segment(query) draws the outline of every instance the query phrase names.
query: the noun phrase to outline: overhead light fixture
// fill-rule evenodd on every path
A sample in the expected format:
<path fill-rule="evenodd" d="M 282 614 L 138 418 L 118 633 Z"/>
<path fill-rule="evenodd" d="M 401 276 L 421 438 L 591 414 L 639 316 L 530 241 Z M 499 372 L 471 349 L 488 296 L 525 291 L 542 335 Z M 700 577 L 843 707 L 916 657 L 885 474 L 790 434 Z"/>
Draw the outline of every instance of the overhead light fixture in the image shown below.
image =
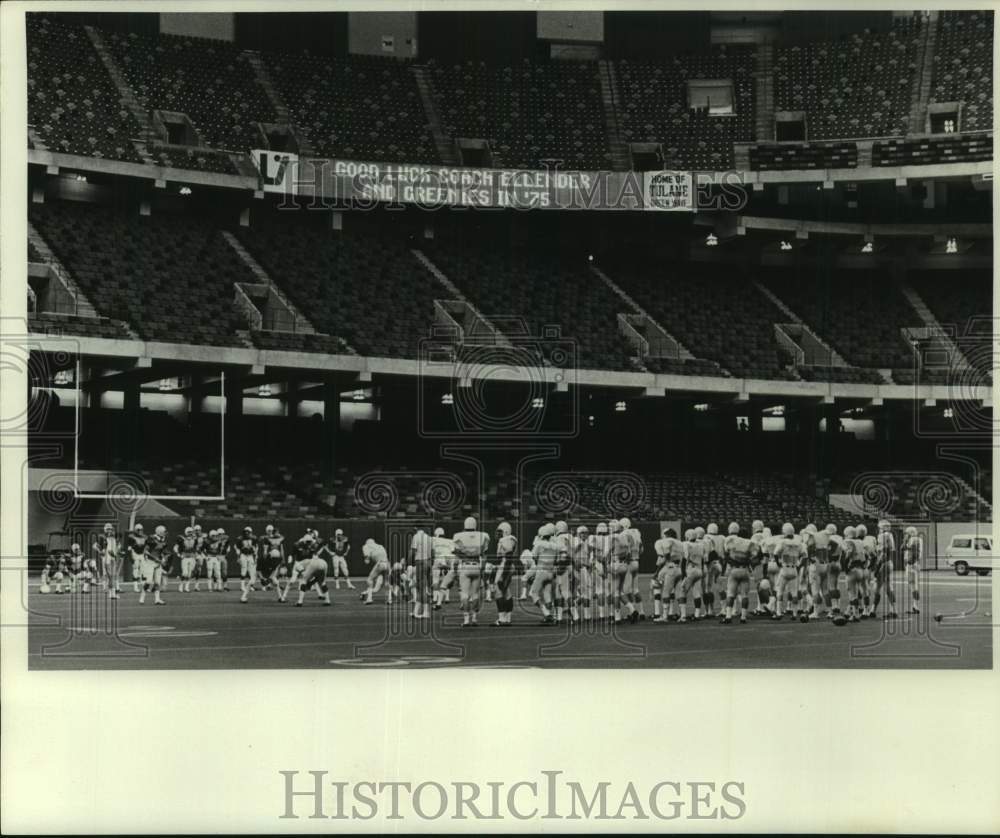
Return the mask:
<path fill-rule="evenodd" d="M 545 404 L 544 398 L 540 397 L 533 397 L 531 407 L 534 409 L 539 409 L 544 408 Z"/>
<path fill-rule="evenodd" d="M 365 392 L 359 389 L 352 392 L 352 397 L 355 402 L 365 401 Z"/>
<path fill-rule="evenodd" d="M 781 251 L 791 251 L 793 248 L 792 244 L 788 241 L 782 240 L 779 245 Z"/>
<path fill-rule="evenodd" d="M 943 409 L 943 414 L 944 418 L 949 419 L 953 418 L 953 408 L 949 407 Z"/>
<path fill-rule="evenodd" d="M 624 400 L 620 400 L 615 403 L 615 412 L 627 412 L 627 407 L 626 403 Z"/>
<path fill-rule="evenodd" d="M 705 242 L 706 246 L 713 247 L 718 245 L 718 240 L 717 236 L 713 233 L 709 233 L 706 237 Z"/>
<path fill-rule="evenodd" d="M 158 387 L 159 391 L 164 392 L 172 390 L 174 386 L 174 380 L 167 378 L 161 379 L 158 383 Z"/>
<path fill-rule="evenodd" d="M 262 398 L 270 397 L 272 394 L 271 388 L 269 384 L 265 383 L 260 385 L 257 390 L 258 396 Z"/>
<path fill-rule="evenodd" d="M 863 244 L 861 249 L 861 253 L 873 253 L 873 242 L 868 241 Z"/>
<path fill-rule="evenodd" d="M 947 239 L 945 251 L 948 254 L 955 254 L 958 252 L 957 239 L 953 237 Z"/>
<path fill-rule="evenodd" d="M 65 386 L 71 383 L 72 379 L 72 376 L 69 370 L 58 370 L 55 374 L 53 381 L 56 386 Z"/>
<path fill-rule="evenodd" d="M 88 180 L 86 175 L 81 174 L 77 173 L 75 176 L 76 181 L 86 183 Z"/>
<path fill-rule="evenodd" d="M 705 403 L 694 404 L 693 409 L 698 412 L 705 412 L 709 410 L 709 404 Z"/>
<path fill-rule="evenodd" d="M 181 186 L 179 189 L 179 194 L 183 196 L 191 196 L 192 192 L 191 188 L 187 186 Z"/>
<path fill-rule="evenodd" d="M 452 405 L 454 402 L 454 397 L 452 393 L 446 393 L 441 396 L 441 405 Z"/>

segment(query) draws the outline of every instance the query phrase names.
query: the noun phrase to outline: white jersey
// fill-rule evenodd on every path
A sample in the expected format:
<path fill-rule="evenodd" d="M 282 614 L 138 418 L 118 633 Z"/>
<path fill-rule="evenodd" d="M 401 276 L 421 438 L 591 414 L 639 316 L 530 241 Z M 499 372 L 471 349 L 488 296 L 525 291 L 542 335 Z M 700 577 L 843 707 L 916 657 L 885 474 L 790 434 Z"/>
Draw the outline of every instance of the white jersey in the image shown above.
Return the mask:
<path fill-rule="evenodd" d="M 455 547 L 455 552 L 460 562 L 477 563 L 485 555 L 489 548 L 490 540 L 489 536 L 485 533 L 473 530 L 465 530 L 454 535 L 453 540 Z"/>
<path fill-rule="evenodd" d="M 373 565 L 377 566 L 381 564 L 388 564 L 388 556 L 386 550 L 382 545 L 376 543 L 366 548 L 366 557 Z"/>
<path fill-rule="evenodd" d="M 415 561 L 429 561 L 433 555 L 433 540 L 425 531 L 421 530 L 415 533 L 411 541 L 411 549 Z"/>

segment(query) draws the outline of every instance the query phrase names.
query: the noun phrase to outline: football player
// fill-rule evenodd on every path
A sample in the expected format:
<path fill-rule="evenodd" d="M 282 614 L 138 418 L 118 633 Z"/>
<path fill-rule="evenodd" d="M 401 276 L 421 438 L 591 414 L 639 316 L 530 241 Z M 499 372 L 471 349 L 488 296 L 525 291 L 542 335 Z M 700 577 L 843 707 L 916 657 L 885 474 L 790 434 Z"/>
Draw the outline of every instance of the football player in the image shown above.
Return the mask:
<path fill-rule="evenodd" d="M 860 523 L 855 529 L 857 538 L 861 543 L 866 562 L 863 571 L 863 600 L 864 608 L 861 617 L 870 617 L 874 615 L 873 598 L 876 584 L 875 579 L 874 566 L 877 559 L 877 542 L 874 536 L 868 534 L 866 525 Z"/>
<path fill-rule="evenodd" d="M 721 622 L 729 625 L 732 621 L 734 607 L 738 596 L 740 605 L 740 623 L 746 624 L 749 605 L 750 567 L 758 549 L 757 544 L 750 539 L 741 536 L 739 524 L 733 521 L 728 527 L 728 533 L 725 542 L 725 560 L 728 568 L 725 614 Z"/>
<path fill-rule="evenodd" d="M 827 584 L 827 598 L 826 603 L 830 616 L 835 619 L 841 614 L 840 602 L 841 596 L 840 581 L 843 571 L 842 554 L 843 537 L 837 533 L 837 525 L 830 523 L 825 528 L 828 535 L 828 561 Z"/>
<path fill-rule="evenodd" d="M 497 618 L 495 625 L 500 626 L 510 625 L 514 607 L 514 600 L 511 595 L 511 584 L 513 579 L 520 571 L 517 555 L 517 539 L 513 536 L 511 525 L 506 522 L 502 522 L 498 525 L 497 534 L 496 560 L 497 568 L 494 582 L 496 590 Z"/>
<path fill-rule="evenodd" d="M 48 556 L 42 571 L 39 593 L 50 593 L 54 585 L 54 592 L 61 595 L 63 591 L 62 585 L 68 574 L 66 554 L 61 551 L 53 551 Z"/>
<path fill-rule="evenodd" d="M 630 596 L 634 611 L 637 615 L 634 620 L 645 620 L 646 618 L 640 582 L 640 575 L 639 571 L 643 545 L 640 531 L 633 527 L 629 518 L 625 517 L 620 520 L 623 535 L 628 543 L 629 553 L 629 564 L 627 576 L 627 588 L 630 592 Z"/>
<path fill-rule="evenodd" d="M 704 531 L 699 535 L 700 528 L 685 530 L 685 555 L 683 561 L 683 568 L 684 578 L 681 589 L 680 616 L 678 622 L 682 623 L 687 622 L 687 602 L 689 597 L 693 598 L 694 610 L 694 620 L 700 620 L 702 616 L 703 594 L 703 582 L 705 571 L 705 567 L 708 561 L 708 545 L 704 538 Z"/>
<path fill-rule="evenodd" d="M 113 524 L 106 523 L 101 534 L 96 539 L 92 549 L 99 556 L 102 579 L 102 584 L 107 588 L 109 599 L 120 599 L 121 544 Z"/>
<path fill-rule="evenodd" d="M 193 526 L 188 526 L 184 530 L 182 535 L 178 536 L 173 549 L 175 554 L 180 560 L 180 581 L 178 585 L 178 592 L 190 592 L 192 576 L 196 565 L 197 549 L 197 540 Z"/>
<path fill-rule="evenodd" d="M 919 576 L 923 555 L 923 541 L 915 527 L 910 526 L 905 529 L 904 556 L 906 579 L 910 592 L 912 605 L 910 611 L 914 614 L 921 613 L 917 604 L 919 600 Z"/>
<path fill-rule="evenodd" d="M 545 523 L 539 530 L 532 549 L 532 557 L 534 561 L 534 574 L 530 591 L 531 601 L 542 611 L 542 624 L 555 624 L 551 609 L 553 602 L 553 584 L 560 547 L 553 541 L 556 534 L 555 525 Z"/>
<path fill-rule="evenodd" d="M 453 540 L 445 537 L 445 532 L 442 527 L 437 527 L 434 532 L 432 547 L 433 548 L 432 581 L 434 588 L 434 599 L 433 610 L 440 610 L 444 603 L 450 601 L 450 589 L 456 575 L 455 567 L 454 544 Z"/>
<path fill-rule="evenodd" d="M 478 531 L 476 519 L 470 516 L 466 518 L 463 524 L 463 531 L 454 535 L 455 553 L 458 564 L 461 606 L 463 613 L 463 627 L 477 625 L 477 616 L 480 605 L 479 598 L 483 557 L 489 548 L 490 538 L 485 532 Z"/>
<path fill-rule="evenodd" d="M 139 596 L 139 603 L 144 604 L 148 592 L 152 591 L 154 595 L 154 604 L 159 605 L 165 604 L 161 597 L 162 577 L 162 566 L 168 552 L 165 526 L 160 525 L 155 528 L 152 536 L 147 539 L 141 565 L 142 590 Z"/>
<path fill-rule="evenodd" d="M 224 545 L 218 529 L 211 529 L 202 547 L 205 553 L 205 570 L 209 591 L 222 591 L 221 562 L 221 555 Z"/>
<path fill-rule="evenodd" d="M 782 620 L 785 604 L 790 602 L 793 617 L 800 616 L 800 607 L 801 595 L 799 589 L 799 572 L 804 564 L 806 556 L 805 547 L 795 533 L 794 526 L 787 522 L 782 525 L 782 535 L 775 547 L 775 555 L 779 565 L 776 612 L 771 619 Z"/>
<path fill-rule="evenodd" d="M 868 562 L 864 550 L 864 545 L 858 537 L 856 527 L 847 526 L 844 530 L 841 548 L 842 560 L 847 574 L 848 612 L 848 619 L 852 622 L 858 622 L 862 612 L 860 612 L 862 597 L 867 595 L 867 588 L 865 584 L 865 572 Z"/>
<path fill-rule="evenodd" d="M 432 586 L 433 540 L 423 527 L 418 526 L 411 540 L 410 553 L 410 559 L 413 569 L 413 586 L 414 601 L 413 618 L 418 619 L 430 619 L 430 604 L 428 600 Z"/>
<path fill-rule="evenodd" d="M 246 526 L 237 541 L 236 547 L 240 569 L 240 579 L 241 595 L 240 602 L 244 604 L 248 602 L 249 594 L 253 588 L 257 573 L 258 540 L 254 535 L 251 526 Z"/>
<path fill-rule="evenodd" d="M 654 622 L 663 623 L 676 619 L 676 594 L 678 586 L 683 581 L 684 544 L 677 537 L 676 531 L 672 528 L 665 528 L 662 533 L 663 537 L 655 542 L 654 547 L 657 557 L 657 568 L 653 578 L 657 581 L 654 596 Z"/>
<path fill-rule="evenodd" d="M 284 536 L 271 524 L 267 524 L 260 540 L 260 555 L 258 561 L 259 574 L 266 591 L 274 584 L 278 601 L 282 601 L 286 598 L 289 585 L 284 542 Z M 300 543 L 304 540 L 310 548 L 314 545 L 312 530 L 308 528 Z M 296 543 L 296 553 L 301 559 L 302 553 Z M 314 553 L 310 552 L 310 558 Z"/>
<path fill-rule="evenodd" d="M 890 521 L 882 519 L 878 523 L 878 533 L 876 537 L 876 556 L 873 574 L 875 585 L 872 614 L 876 614 L 884 590 L 888 603 L 888 610 L 885 616 L 886 620 L 897 618 L 895 592 L 893 586 L 892 577 L 896 549 L 895 540 L 891 530 Z"/>
<path fill-rule="evenodd" d="M 725 537 L 720 534 L 717 523 L 708 523 L 704 538 L 708 551 L 708 558 L 705 568 L 705 575 L 703 583 L 703 594 L 707 616 L 720 616 L 723 607 L 722 598 L 723 587 L 721 579 L 725 554 Z"/>
<path fill-rule="evenodd" d="M 350 577 L 347 560 L 351 545 L 343 530 L 338 528 L 335 531 L 333 540 L 323 548 L 329 553 L 332 569 L 332 575 L 334 580 L 335 588 L 339 590 L 341 577 L 343 577 L 348 589 L 355 590 Z"/>
<path fill-rule="evenodd" d="M 144 532 L 142 524 L 136 522 L 132 532 L 127 535 L 126 541 L 130 558 L 134 592 L 139 594 L 141 581 L 143 577 L 142 569 L 145 555 L 147 537 Z"/>
<path fill-rule="evenodd" d="M 323 606 L 331 606 L 331 602 L 327 582 L 327 562 L 315 554 L 315 537 L 312 531 L 307 531 L 306 535 L 301 538 L 296 544 L 297 559 L 292 566 L 291 578 L 284 588 L 284 594 L 292 583 L 298 582 L 298 596 L 295 607 L 303 607 L 306 591 L 315 586 Z M 279 601 L 284 602 L 286 596 L 279 593 Z"/>
<path fill-rule="evenodd" d="M 592 559 L 592 578 L 598 612 L 598 619 L 603 620 L 607 617 L 606 607 L 610 604 L 612 582 L 611 563 L 613 555 L 613 549 L 612 540 L 606 523 L 602 522 L 597 525 L 595 534 L 590 537 L 590 552 Z"/>
<path fill-rule="evenodd" d="M 90 582 L 93 577 L 88 562 L 78 542 L 71 545 L 67 562 L 71 591 L 75 593 L 78 587 L 85 593 L 90 593 Z"/>
<path fill-rule="evenodd" d="M 365 590 L 360 596 L 367 606 L 372 604 L 374 594 L 378 592 L 386 582 L 389 569 L 389 562 L 387 553 L 384 547 L 376 542 L 373 538 L 368 538 L 362 548 L 362 555 L 366 564 L 371 564 L 371 569 L 367 579 L 367 585 Z"/>

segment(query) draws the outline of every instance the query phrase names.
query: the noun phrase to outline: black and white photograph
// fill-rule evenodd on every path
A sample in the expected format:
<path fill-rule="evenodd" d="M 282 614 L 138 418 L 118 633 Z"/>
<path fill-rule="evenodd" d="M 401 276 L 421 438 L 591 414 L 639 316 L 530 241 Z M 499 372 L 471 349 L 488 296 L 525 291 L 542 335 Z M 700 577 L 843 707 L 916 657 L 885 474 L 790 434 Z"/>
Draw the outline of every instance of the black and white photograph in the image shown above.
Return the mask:
<path fill-rule="evenodd" d="M 30 667 L 198 668 L 371 666 L 802 667 L 991 667 L 992 477 L 992 12 L 726 13 L 672 12 L 362 14 L 28 14 L 29 524 Z"/>
<path fill-rule="evenodd" d="M 3 367 L 22 378 L 16 408 L 4 411 L 5 495 L 23 503 L 22 517 L 4 512 L 3 585 L 26 672 L 191 679 L 264 670 L 306 670 L 345 686 L 365 671 L 540 679 L 577 669 L 628 694 L 658 672 L 759 670 L 832 685 L 889 670 L 950 680 L 995 670 L 994 419 L 994 11 L 985 5 L 685 8 L 556 4 L 260 7 L 25 3 L 4 22 L 23 62 L 26 172 L 13 186 L 18 242 L 28 266 L 4 264 Z M 804 748 L 826 765 L 824 737 L 787 744 L 800 763 Z M 723 791 L 722 818 L 751 804 Z"/>

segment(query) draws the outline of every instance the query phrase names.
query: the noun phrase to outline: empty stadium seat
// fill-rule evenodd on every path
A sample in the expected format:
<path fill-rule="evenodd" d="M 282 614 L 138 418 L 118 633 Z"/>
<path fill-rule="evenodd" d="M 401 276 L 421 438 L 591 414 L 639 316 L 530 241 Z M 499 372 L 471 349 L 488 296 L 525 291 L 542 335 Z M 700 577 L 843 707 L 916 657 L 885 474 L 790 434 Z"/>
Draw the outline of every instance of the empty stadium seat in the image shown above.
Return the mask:
<path fill-rule="evenodd" d="M 883 32 L 866 31 L 844 36 L 837 40 L 776 48 L 775 81 L 775 106 L 779 111 L 806 111 L 808 137 L 813 140 L 893 136 L 903 134 L 907 127 L 913 86 L 917 71 L 922 35 L 919 17 L 896 18 L 890 30 Z"/>
<path fill-rule="evenodd" d="M 104 40 L 138 99 L 148 111 L 159 110 L 186 113 L 198 131 L 204 144 L 220 150 L 244 152 L 261 146 L 262 137 L 254 122 L 275 122 L 276 115 L 243 50 L 234 44 L 216 39 L 161 34 L 157 37 L 104 32 Z"/>
<path fill-rule="evenodd" d="M 993 160 L 993 133 L 979 133 L 981 134 L 947 137 L 932 137 L 881 141 L 873 144 L 872 158 L 874 166 L 929 165 L 945 163 L 970 162 Z"/>
<path fill-rule="evenodd" d="M 544 160 L 561 160 L 563 169 L 593 170 L 609 168 L 609 155 L 597 63 L 562 60 L 532 62 L 526 59 L 510 66 L 500 66 L 471 61 L 453 65 L 430 64 L 436 105 L 444 130 L 453 137 L 488 139 L 495 167 L 542 169 Z"/>
<path fill-rule="evenodd" d="M 858 151 L 856 143 L 842 143 L 790 145 L 786 143 L 773 145 L 762 145 L 752 146 L 749 151 L 750 169 L 757 171 L 786 170 L 802 170 L 832 168 L 856 168 L 858 164 Z"/>
<path fill-rule="evenodd" d="M 106 318 L 96 318 L 50 313 L 30 313 L 28 317 L 29 333 L 53 335 L 73 335 L 85 337 L 106 338 L 129 340 L 131 337 L 122 322 Z"/>
<path fill-rule="evenodd" d="M 49 150 L 70 154 L 112 159 L 138 163 L 142 162 L 132 143 L 132 138 L 140 137 L 140 127 L 124 104 L 114 83 L 108 74 L 83 27 L 35 13 L 28 13 L 26 19 L 28 122 Z"/>
<path fill-rule="evenodd" d="M 512 337 L 522 334 L 523 327 L 527 328 L 530 343 L 537 340 L 543 352 L 547 346 L 556 347 L 562 342 L 571 346 L 578 367 L 604 369 L 636 370 L 641 369 L 632 349 L 619 332 L 617 313 L 628 311 L 628 305 L 582 263 L 575 266 L 557 253 L 543 253 L 536 248 L 496 247 L 494 243 L 464 240 L 446 243 L 437 240 L 427 251 L 435 262 L 487 318 L 495 318 L 496 325 Z M 557 326 L 561 339 L 540 339 L 546 326 Z M 573 361 L 565 361 L 555 366 L 571 366 Z"/>
<path fill-rule="evenodd" d="M 901 333 L 903 327 L 921 327 L 922 320 L 887 274 L 880 271 L 844 270 L 836 273 L 827 289 L 794 274 L 771 271 L 761 276 L 764 283 L 787 305 L 850 363 L 857 367 L 872 369 L 887 368 L 912 368 L 914 361 L 913 348 L 907 344 Z"/>
<path fill-rule="evenodd" d="M 247 327 L 234 305 L 234 282 L 255 282 L 255 278 L 210 221 L 193 216 L 142 216 L 91 205 L 60 203 L 31 206 L 29 215 L 32 222 L 83 290 L 99 314 L 128 322 L 142 339 L 217 345 L 240 345 L 236 331 Z"/>
<path fill-rule="evenodd" d="M 214 172 L 228 174 L 238 174 L 238 170 L 227 153 L 215 152 L 204 148 L 192 149 L 157 147 L 153 147 L 148 150 L 153 160 L 162 166 L 197 171 Z"/>
<path fill-rule="evenodd" d="M 985 9 L 974 11 L 939 11 L 939 28 L 935 52 L 929 104 L 962 102 L 960 129 L 964 131 L 993 130 L 993 12 Z"/>
<path fill-rule="evenodd" d="M 746 46 L 728 46 L 722 45 L 700 54 L 677 55 L 658 63 L 621 60 L 615 64 L 622 100 L 618 109 L 623 139 L 629 142 L 661 143 L 665 167 L 710 170 L 728 169 L 733 166 L 733 141 L 746 142 L 754 140 L 754 112 L 753 49 Z M 687 82 L 699 79 L 730 79 L 733 84 L 733 115 L 712 115 L 706 110 L 689 108 Z"/>
<path fill-rule="evenodd" d="M 342 339 L 360 353 L 384 357 L 417 357 L 421 339 L 427 338 L 434 322 L 434 299 L 448 297 L 448 292 L 416 259 L 402 241 L 378 231 L 361 231 L 342 234 L 290 219 L 279 219 L 239 231 L 242 239 L 279 286 L 319 329 Z"/>
<path fill-rule="evenodd" d="M 714 361 L 737 377 L 798 379 L 790 367 L 792 359 L 779 346 L 774 337 L 773 324 L 786 321 L 786 316 L 743 276 L 735 275 L 732 267 L 693 263 L 678 264 L 669 270 L 659 266 L 671 264 L 671 260 L 654 257 L 621 261 L 608 267 L 608 272 L 632 297 L 697 357 Z"/>
<path fill-rule="evenodd" d="M 407 62 L 388 57 L 354 55 L 342 57 L 264 53 L 262 57 L 296 124 L 304 130 L 317 154 L 334 158 L 399 163 L 440 163 L 415 81 Z"/>

